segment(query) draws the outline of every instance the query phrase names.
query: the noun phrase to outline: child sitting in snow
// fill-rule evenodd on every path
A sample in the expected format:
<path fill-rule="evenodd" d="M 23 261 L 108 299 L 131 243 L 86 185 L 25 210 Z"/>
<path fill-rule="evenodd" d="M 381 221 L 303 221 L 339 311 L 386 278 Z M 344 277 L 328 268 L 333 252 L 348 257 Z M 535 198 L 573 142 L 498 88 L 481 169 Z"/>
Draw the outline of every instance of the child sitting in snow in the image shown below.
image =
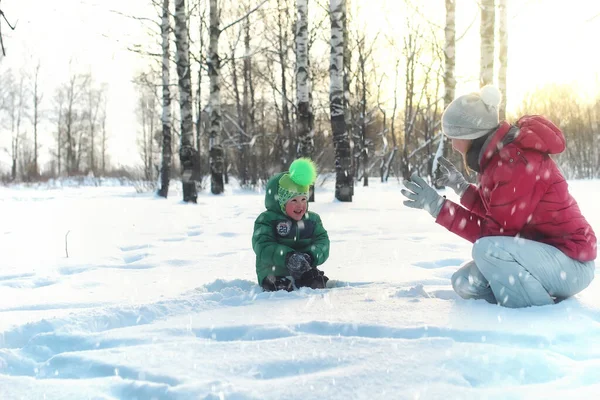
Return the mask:
<path fill-rule="evenodd" d="M 288 172 L 280 173 L 272 177 L 267 184 L 265 199 L 266 211 L 262 212 L 255 221 L 252 246 L 256 256 L 256 270 L 258 281 L 265 291 L 285 290 L 290 291 L 296 287 L 325 288 L 328 278 L 317 267 L 325 262 L 329 255 L 329 238 L 318 214 L 308 211 L 308 202 L 309 188 L 316 180 L 316 169 L 312 160 L 300 158 L 292 163 Z"/>

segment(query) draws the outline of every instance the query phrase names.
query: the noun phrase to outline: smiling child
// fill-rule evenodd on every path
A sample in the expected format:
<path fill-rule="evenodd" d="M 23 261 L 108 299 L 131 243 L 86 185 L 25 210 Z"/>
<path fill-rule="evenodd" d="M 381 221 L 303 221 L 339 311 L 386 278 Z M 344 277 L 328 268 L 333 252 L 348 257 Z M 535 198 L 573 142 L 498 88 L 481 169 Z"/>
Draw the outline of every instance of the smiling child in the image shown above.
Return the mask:
<path fill-rule="evenodd" d="M 325 288 L 328 278 L 317 267 L 325 262 L 329 255 L 330 242 L 327 233 L 318 214 L 308 211 L 308 201 L 309 189 L 316 179 L 316 167 L 310 159 L 303 158 L 293 161 L 288 172 L 277 174 L 268 181 L 265 197 L 266 211 L 262 212 L 255 221 L 252 246 L 256 256 L 256 270 L 258 281 L 265 291 L 285 290 L 290 291 L 302 287 L 309 287 L 313 289 Z"/>

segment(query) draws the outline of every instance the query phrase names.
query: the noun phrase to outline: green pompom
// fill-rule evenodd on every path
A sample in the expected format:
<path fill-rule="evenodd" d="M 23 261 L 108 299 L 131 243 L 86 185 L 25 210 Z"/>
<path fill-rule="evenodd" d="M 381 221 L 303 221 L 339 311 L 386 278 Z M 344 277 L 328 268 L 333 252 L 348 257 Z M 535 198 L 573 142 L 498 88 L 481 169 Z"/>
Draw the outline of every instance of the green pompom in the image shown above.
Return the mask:
<path fill-rule="evenodd" d="M 299 158 L 292 163 L 289 169 L 289 174 L 292 181 L 301 186 L 310 186 L 315 182 L 317 173 L 315 164 L 311 159 L 307 158 Z"/>

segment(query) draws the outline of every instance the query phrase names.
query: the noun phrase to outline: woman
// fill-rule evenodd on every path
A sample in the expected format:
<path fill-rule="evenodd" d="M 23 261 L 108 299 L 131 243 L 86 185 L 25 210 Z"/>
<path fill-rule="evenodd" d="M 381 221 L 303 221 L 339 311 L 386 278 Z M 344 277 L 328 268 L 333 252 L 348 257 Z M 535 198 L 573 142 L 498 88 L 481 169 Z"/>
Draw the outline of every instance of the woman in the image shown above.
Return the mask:
<path fill-rule="evenodd" d="M 565 139 L 562 133 L 553 123 L 541 116 L 524 116 L 514 125 L 499 121 L 498 112 L 501 97 L 499 91 L 490 85 L 478 92 L 458 97 L 447 107 L 442 116 L 443 133 L 451 139 L 453 148 L 462 154 L 465 165 L 478 173 L 478 186 L 469 184 L 458 170 L 446 159 L 439 159 L 443 174 L 438 183 L 451 187 L 460 197 L 461 206 L 442 197 L 415 173 L 402 192 L 408 199 L 403 203 L 409 207 L 427 209 L 438 223 L 454 233 L 474 243 L 471 260 L 454 273 L 451 280 L 454 290 L 464 299 L 482 299 L 512 308 L 552 304 L 580 292 L 590 284 L 594 276 L 596 252 L 596 236 L 569 192 L 567 183 L 550 154 L 558 154 L 565 150 Z"/>

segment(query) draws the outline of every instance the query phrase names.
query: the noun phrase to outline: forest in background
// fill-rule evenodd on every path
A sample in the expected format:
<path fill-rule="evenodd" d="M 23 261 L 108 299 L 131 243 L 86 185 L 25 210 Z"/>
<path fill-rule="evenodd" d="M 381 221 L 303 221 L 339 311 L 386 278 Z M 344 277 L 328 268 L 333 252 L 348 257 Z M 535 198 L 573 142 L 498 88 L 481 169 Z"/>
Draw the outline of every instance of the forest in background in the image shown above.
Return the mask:
<path fill-rule="evenodd" d="M 351 200 L 353 184 L 368 185 L 368 179 L 404 178 L 414 171 L 433 176 L 436 156 L 452 151 L 441 145 L 440 118 L 445 105 L 454 98 L 457 80 L 455 47 L 466 32 L 456 32 L 454 0 L 436 1 L 444 12 L 432 16 L 421 2 L 407 0 L 394 32 L 374 29 L 350 0 L 268 0 L 212 0 L 208 1 L 152 0 L 156 16 L 152 19 L 123 14 L 123 18 L 136 19 L 154 44 L 132 44 L 130 48 L 148 61 L 146 69 L 138 71 L 133 82 L 137 94 L 138 148 L 140 167 L 129 171 L 112 167 L 107 147 L 111 133 L 106 126 L 107 87 L 89 72 L 75 72 L 52 92 L 40 92 L 39 63 L 16 70 L 0 68 L 0 133 L 10 137 L 10 146 L 3 149 L 12 161 L 9 169 L 1 171 L 3 182 L 28 182 L 64 176 L 129 176 L 155 183 L 162 195 L 167 196 L 169 179 L 176 178 L 184 181 L 184 200 L 193 202 L 198 189 L 220 193 L 231 175 L 244 187 L 260 186 L 275 172 L 286 169 L 293 160 L 302 155 L 314 159 L 321 172 L 336 172 L 336 197 Z M 597 178 L 600 174 L 599 128 L 600 98 L 582 100 L 574 87 L 556 84 L 543 87 L 526 95 L 514 112 L 505 115 L 511 123 L 523 114 L 544 114 L 565 132 L 568 148 L 557 159 L 568 178 Z M 506 94 L 506 69 L 509 32 L 506 28 L 506 0 L 481 0 L 481 16 L 468 28 L 480 31 L 481 45 L 480 86 L 493 82 Z M 41 165 L 39 154 L 42 150 L 50 153 L 50 161 Z M 40 137 L 53 144 L 40 149 Z"/>

